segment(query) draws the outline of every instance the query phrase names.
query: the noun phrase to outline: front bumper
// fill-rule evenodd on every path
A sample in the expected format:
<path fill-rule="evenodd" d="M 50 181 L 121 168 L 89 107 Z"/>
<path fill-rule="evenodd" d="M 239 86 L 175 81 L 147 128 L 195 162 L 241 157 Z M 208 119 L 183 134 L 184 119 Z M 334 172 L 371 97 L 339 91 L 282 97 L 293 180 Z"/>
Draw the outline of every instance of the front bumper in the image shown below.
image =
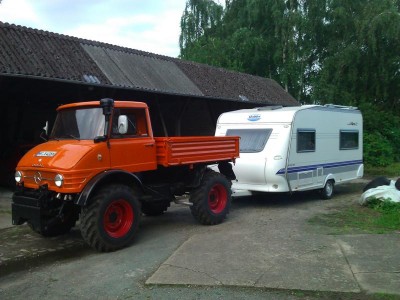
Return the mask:
<path fill-rule="evenodd" d="M 53 192 L 49 191 L 45 185 L 38 190 L 19 189 L 13 194 L 12 201 L 12 225 L 20 225 L 27 222 L 35 229 L 39 231 L 43 229 L 44 225 L 44 221 L 47 216 L 51 215 L 51 209 L 48 204 L 53 197 Z"/>

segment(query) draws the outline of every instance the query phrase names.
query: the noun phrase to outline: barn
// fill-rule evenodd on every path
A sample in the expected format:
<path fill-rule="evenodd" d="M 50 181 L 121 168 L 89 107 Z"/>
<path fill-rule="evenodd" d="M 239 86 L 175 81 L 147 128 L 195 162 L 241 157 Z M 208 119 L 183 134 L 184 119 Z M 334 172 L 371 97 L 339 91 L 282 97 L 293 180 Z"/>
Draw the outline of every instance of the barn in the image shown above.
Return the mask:
<path fill-rule="evenodd" d="M 243 108 L 273 105 L 292 106 L 300 104 L 277 83 L 273 80 L 174 58 L 103 43 L 0 22 L 0 72 L 1 108 L 2 116 L 0 120 L 0 156 L 1 174 L 9 174 L 14 168 L 17 160 L 27 149 L 40 142 L 40 133 L 47 120 L 51 126 L 55 116 L 55 109 L 58 105 L 81 101 L 97 100 L 106 97 L 121 100 L 145 101 L 149 106 L 155 134 L 164 136 L 185 135 L 213 135 L 217 118 L 223 112 Z"/>

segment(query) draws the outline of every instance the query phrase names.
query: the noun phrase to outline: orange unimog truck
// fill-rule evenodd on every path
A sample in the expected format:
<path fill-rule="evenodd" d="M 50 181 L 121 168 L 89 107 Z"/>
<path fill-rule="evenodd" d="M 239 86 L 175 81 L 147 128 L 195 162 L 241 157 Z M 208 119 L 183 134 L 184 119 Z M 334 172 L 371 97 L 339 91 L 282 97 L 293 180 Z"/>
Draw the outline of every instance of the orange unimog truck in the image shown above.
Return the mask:
<path fill-rule="evenodd" d="M 79 221 L 83 238 L 90 246 L 101 252 L 113 251 L 130 244 L 137 232 L 142 213 L 146 215 L 158 215 L 164 213 L 173 201 L 190 206 L 191 213 L 201 224 L 210 225 L 221 223 L 229 213 L 231 198 L 231 180 L 235 179 L 231 164 L 239 155 L 239 138 L 206 136 L 200 137 L 153 137 L 149 111 L 145 103 L 103 99 L 99 101 L 68 104 L 58 107 L 58 113 L 48 141 L 33 148 L 19 161 L 15 176 L 17 188 L 13 195 L 12 210 L 12 223 L 18 226 L 26 222 L 32 229 L 44 236 L 53 236 L 66 233 Z M 219 164 L 220 174 L 206 167 L 210 164 Z M 189 200 L 181 197 L 188 194 Z"/>

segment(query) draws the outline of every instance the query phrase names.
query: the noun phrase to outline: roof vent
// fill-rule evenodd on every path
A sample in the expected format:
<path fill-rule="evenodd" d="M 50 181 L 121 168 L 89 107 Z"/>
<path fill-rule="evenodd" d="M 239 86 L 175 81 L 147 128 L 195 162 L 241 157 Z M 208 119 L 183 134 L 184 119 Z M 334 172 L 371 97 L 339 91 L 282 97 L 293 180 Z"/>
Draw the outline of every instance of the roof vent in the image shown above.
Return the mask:
<path fill-rule="evenodd" d="M 332 104 L 325 104 L 324 107 L 331 108 L 346 109 L 352 110 L 356 110 L 358 109 L 357 107 L 349 106 L 340 105 Z"/>
<path fill-rule="evenodd" d="M 83 76 L 83 80 L 87 83 L 95 84 L 99 84 L 101 83 L 99 79 L 95 76 L 94 75 L 90 75 L 84 74 Z"/>
<path fill-rule="evenodd" d="M 257 108 L 258 111 L 267 111 L 281 109 L 284 107 L 280 105 L 277 106 L 268 106 Z"/>

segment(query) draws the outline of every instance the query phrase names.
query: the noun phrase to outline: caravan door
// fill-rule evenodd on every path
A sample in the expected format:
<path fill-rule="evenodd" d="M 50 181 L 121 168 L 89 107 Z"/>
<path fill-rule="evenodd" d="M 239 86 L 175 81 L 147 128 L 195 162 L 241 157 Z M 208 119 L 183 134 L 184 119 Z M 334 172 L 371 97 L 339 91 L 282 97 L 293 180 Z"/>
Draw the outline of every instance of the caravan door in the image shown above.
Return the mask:
<path fill-rule="evenodd" d="M 240 136 L 240 158 L 236 160 L 236 163 L 234 167 L 234 171 L 237 176 L 237 182 L 240 184 L 246 184 L 261 185 L 266 183 L 265 169 L 266 167 L 266 155 L 263 150 L 273 130 L 269 128 L 250 128 L 248 129 L 228 129 L 226 133 L 227 136 Z"/>

